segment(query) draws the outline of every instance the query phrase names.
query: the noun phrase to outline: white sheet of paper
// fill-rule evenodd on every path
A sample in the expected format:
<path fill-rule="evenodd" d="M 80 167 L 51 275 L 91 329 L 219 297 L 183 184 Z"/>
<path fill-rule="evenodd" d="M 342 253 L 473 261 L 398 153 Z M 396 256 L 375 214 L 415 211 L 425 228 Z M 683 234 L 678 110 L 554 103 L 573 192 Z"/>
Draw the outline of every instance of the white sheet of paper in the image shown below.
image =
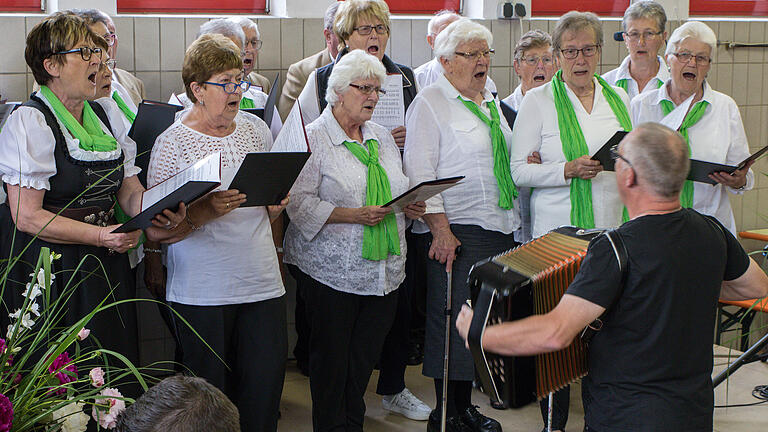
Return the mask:
<path fill-rule="evenodd" d="M 202 181 L 221 182 L 221 154 L 217 152 L 210 155 L 178 173 L 174 176 L 147 190 L 143 193 L 142 200 L 142 212 L 185 184 L 190 181 Z"/>
<path fill-rule="evenodd" d="M 297 100 L 285 121 L 271 149 L 272 152 L 304 152 L 309 151 L 304 124 L 301 115 L 301 110 L 299 101 Z"/>
<path fill-rule="evenodd" d="M 371 120 L 391 131 L 397 127 L 404 126 L 405 120 L 405 111 L 403 95 L 402 74 L 387 75 L 385 82 L 382 85 L 382 89 L 386 91 L 385 95 L 380 96 L 379 100 L 374 110 Z"/>
<path fill-rule="evenodd" d="M 179 98 L 175 93 L 172 93 L 168 101 L 168 103 L 174 105 L 183 106 L 183 104 Z"/>

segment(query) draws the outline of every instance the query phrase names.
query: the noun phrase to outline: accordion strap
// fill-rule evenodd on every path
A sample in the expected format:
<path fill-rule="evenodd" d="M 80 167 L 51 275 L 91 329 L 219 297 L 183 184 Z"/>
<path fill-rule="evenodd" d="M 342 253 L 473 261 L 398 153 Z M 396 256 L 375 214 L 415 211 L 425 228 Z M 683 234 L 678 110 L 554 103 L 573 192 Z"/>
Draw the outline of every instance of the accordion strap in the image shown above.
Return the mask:
<path fill-rule="evenodd" d="M 628 253 L 621 234 L 615 229 L 604 231 L 603 235 L 609 240 L 617 260 L 618 267 L 621 274 L 621 280 L 618 294 L 611 303 L 605 310 L 602 315 L 591 323 L 582 331 L 581 338 L 584 343 L 588 344 L 597 332 L 601 330 L 607 319 L 608 314 L 613 310 L 623 294 L 627 279 L 628 270 Z"/>

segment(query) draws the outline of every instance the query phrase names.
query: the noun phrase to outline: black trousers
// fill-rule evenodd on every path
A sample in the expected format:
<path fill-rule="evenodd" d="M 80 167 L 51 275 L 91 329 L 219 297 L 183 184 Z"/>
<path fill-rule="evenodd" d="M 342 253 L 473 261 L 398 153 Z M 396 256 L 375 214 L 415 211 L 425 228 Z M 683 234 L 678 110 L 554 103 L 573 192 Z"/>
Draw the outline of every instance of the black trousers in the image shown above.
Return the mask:
<path fill-rule="evenodd" d="M 308 364 L 309 350 L 309 340 L 310 330 L 308 320 L 306 314 L 306 309 L 304 297 L 305 285 L 305 276 L 294 264 L 284 264 L 296 282 L 296 293 L 294 313 L 295 323 L 295 329 L 297 334 L 297 338 L 293 353 L 298 365 L 302 368 Z"/>
<path fill-rule="evenodd" d="M 172 307 L 184 317 L 194 329 L 210 346 L 226 364 L 205 346 L 189 327 L 178 320 L 176 325 L 183 351 L 182 363 L 194 374 L 204 378 L 224 392 L 239 409 L 241 429 L 245 431 L 272 432 L 277 431 L 279 407 L 284 380 L 287 349 L 286 302 L 284 295 L 277 298 L 252 303 L 218 306 L 195 306 L 172 303 Z"/>
<path fill-rule="evenodd" d="M 365 412 L 364 394 L 374 366 L 381 353 L 382 345 L 394 318 L 397 305 L 398 291 L 393 292 L 385 296 L 365 296 L 338 291 L 315 280 L 306 274 L 302 274 L 306 312 L 310 327 L 309 356 L 310 387 L 312 398 L 313 429 L 317 432 L 340 431 L 362 431 Z"/>
<path fill-rule="evenodd" d="M 569 412 L 570 390 L 570 386 L 567 386 L 554 393 L 553 398 L 552 423 L 552 430 L 564 430 L 567 423 Z M 546 429 L 548 417 L 548 398 L 545 398 L 540 401 L 540 408 L 544 426 Z"/>

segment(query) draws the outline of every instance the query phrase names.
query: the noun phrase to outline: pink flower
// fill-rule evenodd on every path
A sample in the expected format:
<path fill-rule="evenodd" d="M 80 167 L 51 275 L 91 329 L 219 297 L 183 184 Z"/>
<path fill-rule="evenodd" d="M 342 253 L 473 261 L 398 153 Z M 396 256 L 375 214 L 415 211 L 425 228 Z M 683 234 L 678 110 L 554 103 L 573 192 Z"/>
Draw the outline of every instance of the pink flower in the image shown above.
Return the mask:
<path fill-rule="evenodd" d="M 104 379 L 104 373 L 101 367 L 96 367 L 90 371 L 89 375 L 92 385 L 97 388 L 103 386 L 105 382 Z"/>
<path fill-rule="evenodd" d="M 7 432 L 11 430 L 12 422 L 14 413 L 12 404 L 8 398 L 4 395 L 0 393 L 0 432 Z"/>
<path fill-rule="evenodd" d="M 77 335 L 78 340 L 82 341 L 86 339 L 89 335 L 90 334 L 90 330 L 86 328 L 84 328 L 80 330 Z"/>
<path fill-rule="evenodd" d="M 49 372 L 55 374 L 61 385 L 66 384 L 77 380 L 77 367 L 69 357 L 68 353 L 65 351 L 58 356 L 48 367 Z M 66 393 L 66 389 L 60 388 L 56 390 L 57 395 Z"/>
<path fill-rule="evenodd" d="M 116 420 L 118 416 L 125 408 L 125 402 L 121 399 L 117 399 L 114 397 L 123 397 L 118 390 L 113 388 L 106 388 L 99 393 L 106 398 L 96 400 L 92 410 L 92 416 L 102 428 L 113 429 L 116 425 Z"/>

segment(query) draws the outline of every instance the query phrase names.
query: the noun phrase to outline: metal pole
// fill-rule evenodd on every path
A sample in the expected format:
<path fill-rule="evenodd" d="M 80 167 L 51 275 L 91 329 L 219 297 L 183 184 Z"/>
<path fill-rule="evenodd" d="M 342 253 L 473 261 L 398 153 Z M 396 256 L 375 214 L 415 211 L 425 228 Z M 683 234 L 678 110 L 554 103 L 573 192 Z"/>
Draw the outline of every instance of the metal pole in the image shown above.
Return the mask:
<path fill-rule="evenodd" d="M 446 270 L 447 281 L 446 302 L 446 306 L 444 311 L 445 319 L 445 338 L 444 351 L 442 392 L 441 411 L 441 419 L 440 428 L 441 432 L 446 432 L 447 406 L 447 394 L 449 374 L 449 359 L 451 326 L 452 278 L 452 271 Z"/>

